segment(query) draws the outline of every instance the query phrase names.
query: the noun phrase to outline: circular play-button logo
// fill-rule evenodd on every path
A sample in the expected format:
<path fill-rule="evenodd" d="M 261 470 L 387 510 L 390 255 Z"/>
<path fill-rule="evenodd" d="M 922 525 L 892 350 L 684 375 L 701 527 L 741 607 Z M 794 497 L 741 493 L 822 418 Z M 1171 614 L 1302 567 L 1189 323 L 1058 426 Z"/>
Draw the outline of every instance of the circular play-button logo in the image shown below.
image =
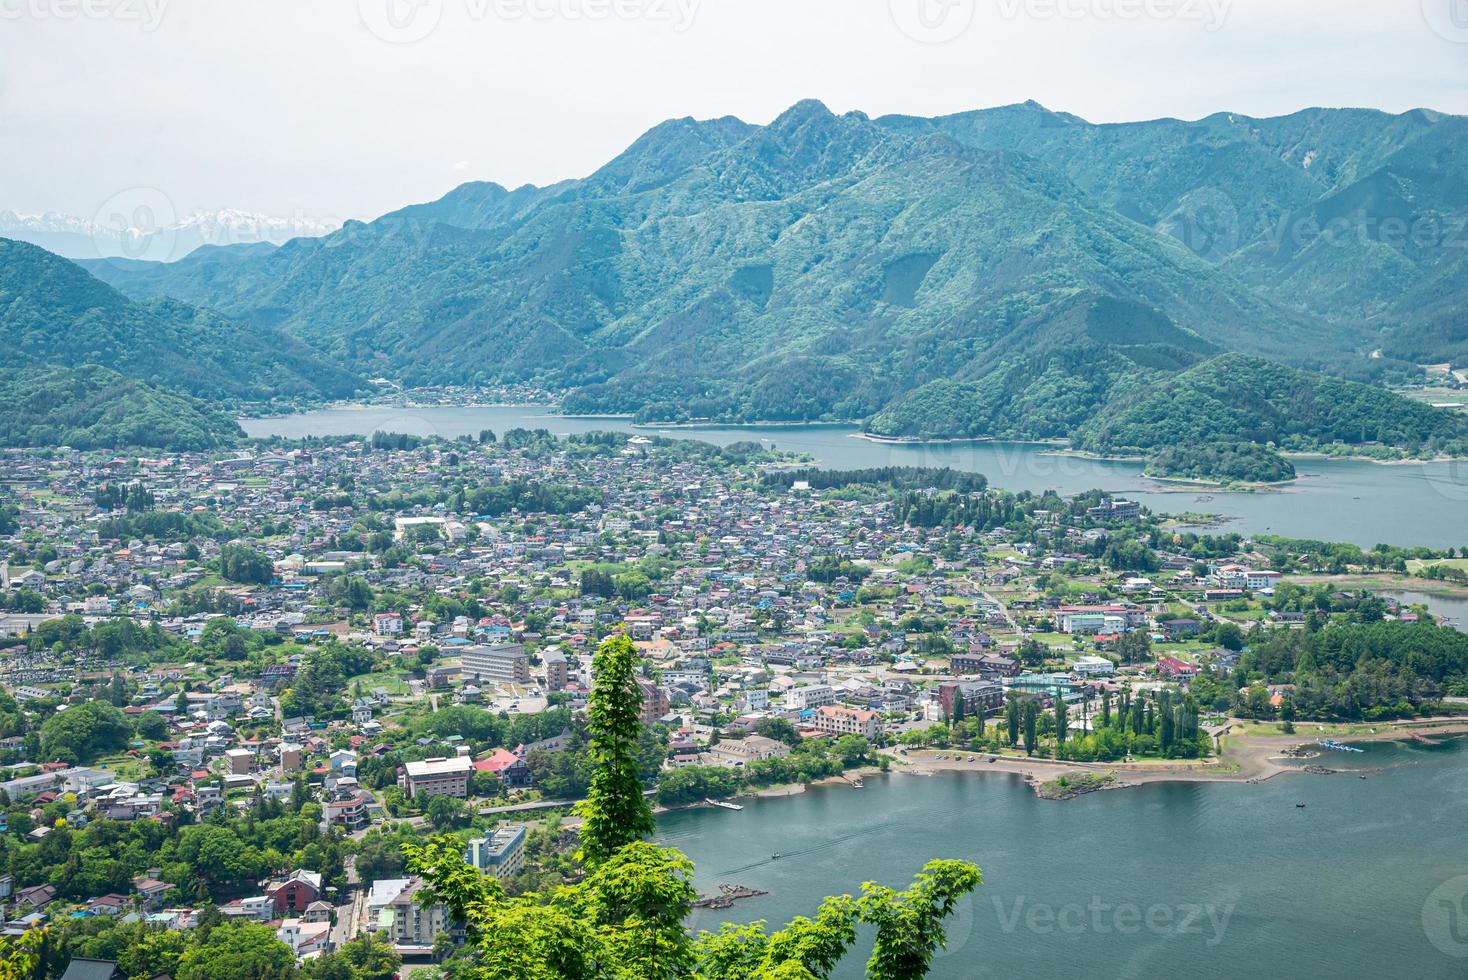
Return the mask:
<path fill-rule="evenodd" d="M 373 35 L 386 42 L 396 44 L 410 44 L 424 39 L 438 27 L 443 13 L 443 0 L 358 0 L 359 14 L 363 23 Z"/>
<path fill-rule="evenodd" d="M 898 28 L 909 37 L 921 43 L 940 44 L 956 39 L 968 30 L 975 16 L 975 0 L 889 0 L 891 17 Z"/>

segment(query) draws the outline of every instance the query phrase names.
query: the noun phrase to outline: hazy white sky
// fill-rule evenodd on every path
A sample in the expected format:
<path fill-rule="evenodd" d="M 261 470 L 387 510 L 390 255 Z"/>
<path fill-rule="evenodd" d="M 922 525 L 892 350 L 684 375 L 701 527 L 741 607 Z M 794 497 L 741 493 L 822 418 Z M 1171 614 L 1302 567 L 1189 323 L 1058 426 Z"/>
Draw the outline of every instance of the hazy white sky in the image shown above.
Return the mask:
<path fill-rule="evenodd" d="M 233 207 L 281 217 L 368 218 L 406 203 L 434 198 L 466 179 L 540 183 L 589 173 L 649 127 L 668 117 L 733 115 L 763 123 L 801 97 L 819 97 L 834 109 L 934 114 L 1032 99 L 1095 121 L 1201 116 L 1220 109 L 1270 116 L 1313 105 L 1365 105 L 1395 112 L 1421 106 L 1468 114 L 1468 0 L 0 0 L 0 209 L 62 211 L 89 218 L 120 194 L 161 193 L 178 212 Z"/>

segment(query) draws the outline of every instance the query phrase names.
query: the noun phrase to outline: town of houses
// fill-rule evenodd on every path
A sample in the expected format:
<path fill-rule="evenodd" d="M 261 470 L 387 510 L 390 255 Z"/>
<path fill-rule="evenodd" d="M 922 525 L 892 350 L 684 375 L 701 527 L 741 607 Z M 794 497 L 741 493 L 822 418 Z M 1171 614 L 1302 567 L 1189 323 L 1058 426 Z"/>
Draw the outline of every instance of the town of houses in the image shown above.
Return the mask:
<path fill-rule="evenodd" d="M 627 632 L 643 657 L 643 722 L 662 736 L 662 772 L 700 765 L 740 770 L 791 754 L 791 741 L 759 733 L 776 719 L 807 740 L 861 739 L 876 752 L 954 717 L 997 716 L 1012 699 L 1090 705 L 1102 692 L 1184 686 L 1202 669 L 1231 670 L 1238 648 L 1210 642 L 1226 606 L 1270 597 L 1284 578 L 1246 544 L 1217 558 L 1157 548 L 1155 570 L 1114 569 L 1100 558 L 1112 537 L 1145 535 L 1150 518 L 1125 499 L 1031 499 L 1005 528 L 903 522 L 889 493 L 830 493 L 762 476 L 796 464 L 772 454 L 687 451 L 645 436 L 575 443 L 526 432 L 512 440 L 385 445 L 353 439 L 142 459 L 60 451 L 4 453 L 0 503 L 12 505 L 12 527 L 0 537 L 0 680 L 15 706 L 0 746 L 9 863 L 0 890 L 9 935 L 46 921 L 107 915 L 187 931 L 205 912 L 266 924 L 303 960 L 372 932 L 407 958 L 437 956 L 462 934 L 441 906 L 417 901 L 423 883 L 408 873 L 362 878 L 352 848 L 388 830 L 426 833 L 447 812 L 473 865 L 510 883 L 528 872 L 530 845 L 570 804 L 541 785 L 557 754 L 575 751 L 570 722 L 585 706 L 596 644 L 615 629 Z M 70 895 L 23 851 L 101 821 L 158 823 L 165 833 L 280 808 L 316 815 L 318 839 L 350 857 L 341 870 L 287 865 L 206 893 L 155 864 L 127 868 L 127 888 Z M 118 709 L 134 730 L 114 751 L 47 754 L 47 721 L 101 700 Z M 433 721 L 454 707 L 530 734 L 502 745 L 436 730 Z M 534 493 L 476 511 L 482 488 L 571 488 L 580 496 L 536 510 Z M 1155 654 L 1135 664 L 1116 653 L 1144 634 Z M 349 676 L 320 669 L 324 650 L 361 669 Z"/>

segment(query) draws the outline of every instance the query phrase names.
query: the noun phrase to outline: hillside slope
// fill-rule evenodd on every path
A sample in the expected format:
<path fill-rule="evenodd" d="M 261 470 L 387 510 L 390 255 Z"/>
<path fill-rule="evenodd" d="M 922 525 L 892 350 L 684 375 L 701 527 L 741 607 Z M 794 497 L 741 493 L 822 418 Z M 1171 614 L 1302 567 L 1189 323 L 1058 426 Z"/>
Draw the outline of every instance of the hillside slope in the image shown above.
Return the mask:
<path fill-rule="evenodd" d="M 1301 372 L 1267 360 L 1227 353 L 1117 399 L 1072 433 L 1074 443 L 1082 448 L 1108 452 L 1137 452 L 1170 445 L 1241 442 L 1273 443 L 1283 449 L 1308 450 L 1338 442 L 1351 446 L 1378 444 L 1412 451 L 1468 452 L 1468 416 L 1431 407 L 1377 387 Z"/>
<path fill-rule="evenodd" d="M 1386 354 L 1431 362 L 1464 356 L 1468 325 L 1450 313 L 1468 304 L 1468 279 L 1463 262 L 1468 230 L 1468 119 L 1420 109 L 1396 115 L 1365 109 L 1310 109 L 1268 120 L 1221 112 L 1194 122 L 1170 119 L 1099 125 L 1030 103 L 928 119 L 900 116 L 884 117 L 877 122 L 902 133 L 939 132 L 970 146 L 1025 153 L 1046 161 L 1099 201 L 1190 248 L 1280 304 L 1379 334 Z"/>
<path fill-rule="evenodd" d="M 173 451 L 198 451 L 226 447 L 245 435 L 233 419 L 193 399 L 94 365 L 75 368 L 48 366 L 0 373 L 0 446 L 70 446 L 76 449 L 116 449 L 139 448 Z"/>
<path fill-rule="evenodd" d="M 296 398 L 343 397 L 362 387 L 356 376 L 279 331 L 246 326 L 212 312 L 169 299 L 136 303 L 69 261 L 30 244 L 0 239 L 0 348 L 6 350 L 10 366 L 99 364 L 126 376 L 216 401 L 262 401 L 277 397 Z"/>

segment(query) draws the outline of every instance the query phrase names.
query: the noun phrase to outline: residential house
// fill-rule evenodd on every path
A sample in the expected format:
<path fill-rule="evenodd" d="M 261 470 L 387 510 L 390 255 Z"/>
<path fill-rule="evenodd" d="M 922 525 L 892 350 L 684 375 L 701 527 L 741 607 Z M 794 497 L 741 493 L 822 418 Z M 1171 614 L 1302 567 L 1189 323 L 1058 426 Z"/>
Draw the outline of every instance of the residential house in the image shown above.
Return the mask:
<path fill-rule="evenodd" d="M 276 913 L 280 915 L 303 912 L 310 905 L 318 899 L 322 892 L 322 877 L 319 872 L 297 869 L 285 878 L 268 883 L 263 890 L 266 897 L 271 899 Z"/>

